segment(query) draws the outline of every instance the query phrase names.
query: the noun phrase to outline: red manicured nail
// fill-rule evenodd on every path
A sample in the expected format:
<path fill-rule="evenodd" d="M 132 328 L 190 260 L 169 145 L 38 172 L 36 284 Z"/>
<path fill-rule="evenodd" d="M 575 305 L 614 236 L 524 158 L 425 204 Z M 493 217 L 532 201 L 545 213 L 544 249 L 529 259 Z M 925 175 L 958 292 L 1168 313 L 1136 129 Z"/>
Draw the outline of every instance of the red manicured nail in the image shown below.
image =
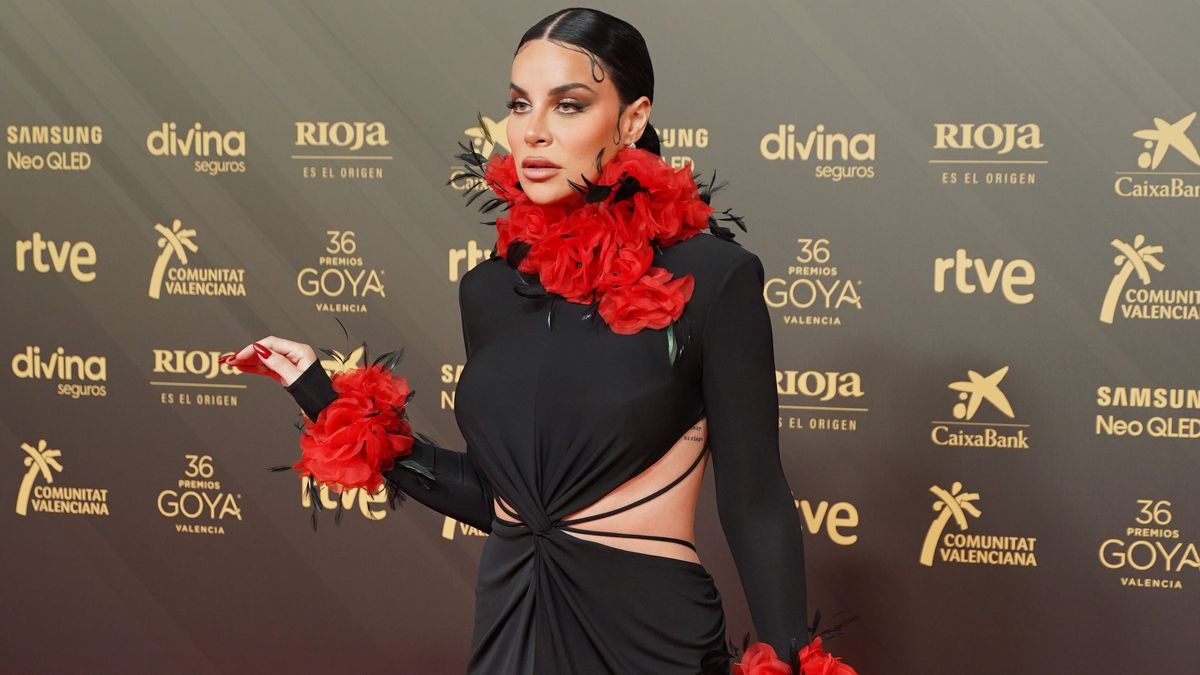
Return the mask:
<path fill-rule="evenodd" d="M 236 355 L 233 353 L 228 353 L 218 358 L 218 363 L 224 363 Z"/>
<path fill-rule="evenodd" d="M 256 342 L 253 344 L 256 351 L 260 357 L 265 358 L 269 357 L 271 355 L 271 351 L 267 348 L 260 344 Z"/>

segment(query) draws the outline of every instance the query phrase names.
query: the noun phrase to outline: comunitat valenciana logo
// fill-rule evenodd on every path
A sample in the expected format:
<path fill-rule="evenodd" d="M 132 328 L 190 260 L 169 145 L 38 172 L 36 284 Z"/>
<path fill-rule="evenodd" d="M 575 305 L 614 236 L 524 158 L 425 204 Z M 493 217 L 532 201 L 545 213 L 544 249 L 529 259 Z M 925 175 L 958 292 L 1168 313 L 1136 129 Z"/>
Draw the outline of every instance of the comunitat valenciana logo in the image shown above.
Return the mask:
<path fill-rule="evenodd" d="M 1046 148 L 1040 136 L 1040 125 L 1033 123 L 934 123 L 934 157 L 929 160 L 930 164 L 944 167 L 940 175 L 940 183 L 946 185 L 1032 185 L 1036 183 L 1036 167 L 1049 163 L 1038 152 Z"/>
<path fill-rule="evenodd" d="M 166 405 L 209 407 L 236 407 L 238 403 L 237 392 L 246 388 L 247 384 L 237 381 L 244 375 L 239 368 L 218 362 L 223 351 L 194 349 L 190 350 L 157 348 L 152 350 L 152 371 L 155 377 L 149 383 L 160 390 L 159 403 Z"/>
<path fill-rule="evenodd" d="M 90 242 L 55 241 L 44 239 L 40 233 L 35 231 L 28 240 L 16 239 L 16 272 L 31 270 L 41 273 L 53 273 L 63 275 L 69 271 L 70 277 L 82 283 L 89 283 L 95 280 L 97 274 L 93 269 L 97 261 L 96 250 Z"/>
<path fill-rule="evenodd" d="M 769 307 L 780 310 L 785 326 L 841 326 L 844 318 L 862 310 L 862 281 L 845 274 L 834 261 L 832 247 L 829 238 L 801 238 L 796 240 L 800 247 L 793 264 L 788 265 L 786 277 L 770 276 L 764 282 L 764 298 Z"/>
<path fill-rule="evenodd" d="M 480 115 L 478 119 L 481 125 L 475 127 L 471 127 L 464 130 L 468 146 L 485 159 L 489 159 L 499 146 L 506 154 L 512 152 L 508 145 L 506 128 L 509 119 L 507 115 L 498 121 L 486 116 Z M 451 167 L 448 184 L 457 190 L 464 191 L 475 189 L 478 184 L 478 180 L 470 175 L 465 166 L 459 165 Z"/>
<path fill-rule="evenodd" d="M 93 158 L 87 146 L 101 145 L 103 141 L 102 127 L 98 125 L 8 125 L 5 129 L 5 137 L 8 147 L 5 167 L 10 170 L 25 171 L 87 171 L 93 166 Z"/>
<path fill-rule="evenodd" d="M 965 492 L 961 482 L 954 481 L 949 490 L 933 484 L 929 490 L 937 497 L 931 506 L 935 514 L 928 529 L 920 552 L 919 561 L 922 566 L 933 566 L 935 561 L 954 563 L 999 566 L 1036 567 L 1036 538 L 1027 536 L 984 534 L 969 531 L 972 521 L 981 517 L 982 512 L 976 505 L 980 498 L 979 493 Z"/>
<path fill-rule="evenodd" d="M 290 158 L 300 163 L 302 177 L 308 179 L 343 179 L 376 180 L 383 178 L 385 164 L 393 160 L 393 156 L 383 151 L 389 144 L 385 123 L 378 121 L 298 121 L 294 123 L 296 133 L 294 144 L 297 152 Z"/>
<path fill-rule="evenodd" d="M 246 169 L 246 133 L 240 130 L 221 131 L 203 128 L 201 122 L 196 122 L 190 127 L 180 128 L 173 122 L 164 122 L 160 127 L 149 132 L 146 139 L 146 148 L 150 155 L 156 157 L 168 157 L 193 158 L 193 171 L 213 176 L 228 173 L 244 173 Z"/>
<path fill-rule="evenodd" d="M 861 374 L 854 371 L 776 370 L 776 388 L 780 400 L 779 429 L 851 432 L 858 431 L 858 422 L 869 410 L 860 401 L 865 396 Z"/>
<path fill-rule="evenodd" d="M 1200 154 L 1187 134 L 1198 113 L 1192 112 L 1174 122 L 1158 117 L 1153 118 L 1154 127 L 1138 129 L 1132 133 L 1133 137 L 1142 140 L 1142 150 L 1137 156 L 1137 170 L 1117 171 L 1113 187 L 1115 194 L 1121 197 L 1138 198 L 1200 198 L 1200 183 L 1197 179 Z"/>
<path fill-rule="evenodd" d="M 156 503 L 159 514 L 172 522 L 176 533 L 224 535 L 226 526 L 243 520 L 240 504 L 241 494 L 229 492 L 223 489 L 220 481 L 214 479 L 214 465 L 211 455 L 185 454 L 185 467 L 181 476 L 172 487 L 160 491 Z"/>
<path fill-rule="evenodd" d="M 1104 385 L 1097 388 L 1096 405 L 1103 409 L 1121 409 L 1118 413 L 1100 412 L 1096 415 L 1095 434 L 1104 436 L 1138 438 L 1148 436 L 1152 438 L 1186 440 L 1200 438 L 1200 389 L 1190 388 Z"/>
<path fill-rule="evenodd" d="M 245 296 L 245 268 L 202 267 L 190 264 L 189 254 L 197 253 L 200 249 L 195 242 L 196 230 L 183 227 L 180 219 L 174 219 L 170 228 L 157 222 L 153 228 L 160 234 L 156 244 L 160 250 L 153 267 L 150 279 L 148 294 L 150 298 L 158 300 L 164 295 L 224 297 Z"/>
<path fill-rule="evenodd" d="M 107 488 L 69 486 L 56 483 L 56 477 L 65 470 L 61 462 L 62 450 L 48 447 L 46 439 L 40 439 L 36 444 L 20 443 L 25 470 L 21 478 L 17 494 L 15 510 L 17 515 L 26 516 L 31 512 L 76 515 L 88 515 L 109 516 Z"/>
<path fill-rule="evenodd" d="M 43 380 L 56 382 L 56 394 L 76 399 L 83 397 L 107 397 L 107 362 L 106 357 L 97 355 L 85 356 L 67 353 L 61 346 L 44 355 L 40 346 L 27 345 L 24 350 L 11 358 L 11 369 L 14 376 L 24 380 Z"/>
<path fill-rule="evenodd" d="M 1100 322 L 1112 325 L 1117 317 L 1126 320 L 1178 320 L 1193 321 L 1200 320 L 1200 288 L 1162 288 L 1153 282 L 1157 274 L 1165 270 L 1166 266 L 1158 256 L 1164 252 L 1163 246 L 1149 244 L 1143 234 L 1137 234 L 1130 244 L 1118 239 L 1111 240 L 1111 246 L 1118 252 L 1112 261 L 1117 269 L 1110 282 L 1101 304 Z"/>
<path fill-rule="evenodd" d="M 863 132 L 849 133 L 828 130 L 824 124 L 819 123 L 806 131 L 791 123 L 780 123 L 776 131 L 765 133 L 761 138 L 759 151 L 765 159 L 775 161 L 800 161 L 812 164 L 814 177 L 835 182 L 851 179 L 868 179 L 875 178 L 876 134 Z"/>
<path fill-rule="evenodd" d="M 1029 424 L 1017 422 L 1013 407 L 1000 385 L 1009 371 L 1007 364 L 986 375 L 974 370 L 967 370 L 967 379 L 950 382 L 947 387 L 957 393 L 957 400 L 952 407 L 953 420 L 932 420 L 930 434 L 933 444 L 941 446 L 1016 449 L 1030 449 Z M 1011 422 L 989 420 L 977 414 L 986 409 L 990 413 L 998 413 Z"/>
<path fill-rule="evenodd" d="M 1182 590 L 1200 570 L 1200 553 L 1195 542 L 1184 536 L 1174 521 L 1172 501 L 1164 499 L 1136 499 L 1136 514 L 1120 533 L 1106 539 L 1100 544 L 1098 552 L 1100 564 L 1105 568 L 1117 572 L 1120 586 L 1144 589 L 1161 589 Z"/>
<path fill-rule="evenodd" d="M 315 265 L 301 269 L 297 276 L 297 288 L 304 297 L 314 299 L 314 307 L 318 312 L 367 313 L 370 301 L 387 297 L 383 280 L 386 270 L 369 266 L 359 254 L 359 244 L 356 232 L 351 230 L 330 229 L 325 231 L 328 241 Z"/>

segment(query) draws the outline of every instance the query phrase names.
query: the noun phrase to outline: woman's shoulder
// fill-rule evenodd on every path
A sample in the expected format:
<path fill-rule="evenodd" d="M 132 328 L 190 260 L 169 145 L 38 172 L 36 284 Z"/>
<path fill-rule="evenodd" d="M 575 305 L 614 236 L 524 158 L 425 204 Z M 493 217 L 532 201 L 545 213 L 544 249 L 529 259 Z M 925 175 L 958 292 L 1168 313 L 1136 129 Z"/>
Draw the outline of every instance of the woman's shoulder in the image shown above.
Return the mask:
<path fill-rule="evenodd" d="M 664 249 L 663 260 L 666 267 L 676 276 L 692 274 L 696 283 L 693 297 L 712 299 L 735 270 L 742 268 L 762 276 L 762 264 L 758 255 L 735 240 L 719 237 L 702 230 L 701 232 L 689 238 Z"/>

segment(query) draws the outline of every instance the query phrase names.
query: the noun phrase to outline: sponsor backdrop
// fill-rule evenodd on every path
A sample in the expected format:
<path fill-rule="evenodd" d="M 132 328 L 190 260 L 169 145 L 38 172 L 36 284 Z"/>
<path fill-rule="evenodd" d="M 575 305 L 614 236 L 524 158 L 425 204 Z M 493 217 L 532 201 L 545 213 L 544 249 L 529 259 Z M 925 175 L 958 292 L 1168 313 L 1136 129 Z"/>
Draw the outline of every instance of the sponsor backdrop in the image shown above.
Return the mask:
<path fill-rule="evenodd" d="M 656 63 L 655 121 L 667 161 L 731 181 L 713 202 L 747 217 L 736 239 L 763 259 L 774 326 L 782 457 L 805 530 L 810 608 L 860 617 L 831 647 L 865 673 L 1182 673 L 1200 670 L 1200 491 L 1200 264 L 1200 135 L 1195 4 L 928 2 L 901 3 L 613 3 L 603 6 L 643 31 Z M 278 384 L 217 365 L 216 357 L 269 334 L 336 349 L 407 350 L 400 369 L 418 391 L 410 412 L 414 426 L 449 447 L 462 448 L 452 411 L 463 361 L 456 283 L 495 243 L 495 231 L 463 203 L 454 155 L 461 140 L 490 156 L 480 123 L 503 140 L 510 59 L 521 32 L 558 5 L 473 3 L 7 2 L 0 9 L 0 226 L 10 254 L 0 268 L 4 290 L 2 463 L 6 670 L 31 672 L 138 663 L 166 672 L 463 672 L 470 638 L 474 578 L 484 534 L 409 501 L 393 510 L 377 494 L 346 494 L 339 525 L 327 510 L 314 533 L 299 477 L 265 468 L 297 459 L 299 410 Z M 734 644 L 753 626 L 713 507 L 710 471 L 697 518 L 700 554 L 721 588 Z"/>

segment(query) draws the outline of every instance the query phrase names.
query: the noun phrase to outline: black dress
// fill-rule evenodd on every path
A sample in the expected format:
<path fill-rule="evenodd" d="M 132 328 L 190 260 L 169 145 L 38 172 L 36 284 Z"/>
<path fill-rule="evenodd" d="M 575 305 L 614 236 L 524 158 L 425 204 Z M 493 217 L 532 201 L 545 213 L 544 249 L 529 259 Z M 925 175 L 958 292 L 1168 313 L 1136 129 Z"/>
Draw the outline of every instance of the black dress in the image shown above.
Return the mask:
<path fill-rule="evenodd" d="M 455 416 L 468 448 L 462 453 L 417 442 L 413 457 L 437 475 L 437 486 L 428 491 L 411 470 L 396 468 L 387 475 L 392 484 L 431 508 L 489 533 L 480 558 L 469 674 L 562 675 L 573 673 L 667 674 L 728 673 L 722 598 L 702 563 L 618 548 L 563 532 L 597 532 L 580 519 L 563 519 L 595 502 L 655 463 L 695 424 L 707 416 L 708 443 L 697 459 L 710 450 L 720 521 L 733 554 L 759 638 L 786 658 L 791 638 L 801 647 L 807 639 L 802 526 L 780 462 L 772 325 L 762 294 L 765 273 L 759 257 L 736 243 L 703 232 L 663 249 L 653 262 L 677 277 L 693 273 L 696 287 L 680 321 L 691 336 L 673 365 L 667 358 L 666 328 L 616 335 L 601 321 L 581 320 L 588 308 L 553 295 L 534 300 L 513 292 L 514 270 L 499 256 L 480 263 L 460 279 L 459 299 L 467 358 L 456 389 Z M 311 419 L 338 395 L 318 362 L 287 388 Z M 503 519 L 494 516 L 493 499 L 497 495 L 516 510 Z M 693 547 L 689 541 L 633 534 Z"/>

